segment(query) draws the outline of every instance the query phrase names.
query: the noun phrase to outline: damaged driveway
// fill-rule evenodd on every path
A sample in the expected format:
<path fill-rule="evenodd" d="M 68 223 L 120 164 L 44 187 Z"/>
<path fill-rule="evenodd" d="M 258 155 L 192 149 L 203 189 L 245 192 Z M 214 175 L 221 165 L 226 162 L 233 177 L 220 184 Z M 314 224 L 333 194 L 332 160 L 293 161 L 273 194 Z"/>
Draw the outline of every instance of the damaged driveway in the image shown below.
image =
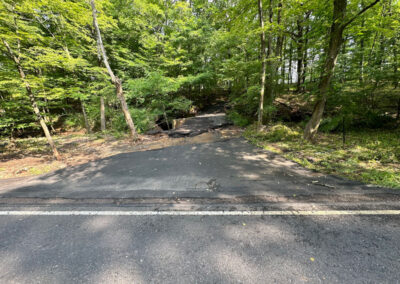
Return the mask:
<path fill-rule="evenodd" d="M 152 197 L 161 198 L 184 197 L 193 198 L 202 197 L 213 198 L 251 196 L 290 197 L 321 194 L 369 194 L 386 192 L 392 194 L 391 190 L 371 187 L 359 183 L 321 174 L 307 170 L 296 164 L 277 155 L 255 147 L 240 137 L 211 143 L 183 145 L 156 150 L 120 154 L 85 164 L 60 170 L 44 175 L 22 180 L 3 180 L 0 184 L 0 198 L 22 197 L 37 198 L 139 198 Z"/>

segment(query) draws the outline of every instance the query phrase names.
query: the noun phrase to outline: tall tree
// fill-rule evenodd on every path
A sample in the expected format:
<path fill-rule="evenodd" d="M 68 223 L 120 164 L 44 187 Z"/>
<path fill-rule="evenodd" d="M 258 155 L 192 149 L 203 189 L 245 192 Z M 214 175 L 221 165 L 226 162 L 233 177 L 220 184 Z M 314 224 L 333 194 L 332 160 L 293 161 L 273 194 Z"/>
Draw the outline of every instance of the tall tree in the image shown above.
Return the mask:
<path fill-rule="evenodd" d="M 317 132 L 320 124 L 325 107 L 330 84 L 333 74 L 338 56 L 343 40 L 343 33 L 346 27 L 354 21 L 359 16 L 378 3 L 381 0 L 376 0 L 364 8 L 354 16 L 347 20 L 346 17 L 347 0 L 334 0 L 333 17 L 330 31 L 328 48 L 326 49 L 325 60 L 319 85 L 319 93 L 313 111 L 311 118 L 307 124 L 304 131 L 304 138 L 308 140 L 312 140 Z"/>
<path fill-rule="evenodd" d="M 57 160 L 61 160 L 61 157 L 56 147 L 44 118 L 40 111 L 34 94 L 31 85 L 26 76 L 26 73 L 22 64 L 22 48 L 21 39 L 27 39 L 26 33 L 31 27 L 18 18 L 19 17 L 15 3 L 5 3 L 3 2 L 1 7 L 2 11 L 0 19 L 4 27 L 1 39 L 6 49 L 8 57 L 13 61 L 29 98 L 32 108 L 37 120 L 40 125 L 51 148 L 54 156 Z M 9 44 L 9 40 L 12 41 L 15 46 L 14 48 Z M 31 40 L 37 40 L 34 34 Z M 30 57 L 24 54 L 24 58 Z"/>
<path fill-rule="evenodd" d="M 93 21 L 93 25 L 96 31 L 97 36 L 97 40 L 101 51 L 102 59 L 103 57 L 103 62 L 108 72 L 112 82 L 115 86 L 117 96 L 120 102 L 122 110 L 124 114 L 125 120 L 130 131 L 131 138 L 137 139 L 137 134 L 135 126 L 131 117 L 127 103 L 123 92 L 122 83 L 120 79 L 115 75 L 109 64 L 105 48 L 103 44 L 102 38 L 100 30 L 97 19 L 97 12 L 94 0 L 91 0 L 90 2 L 92 9 Z"/>
<path fill-rule="evenodd" d="M 266 54 L 265 52 L 266 46 L 265 31 L 264 26 L 263 9 L 262 0 L 258 0 L 258 13 L 260 28 L 260 52 L 261 64 L 260 91 L 260 96 L 258 114 L 258 128 L 260 129 L 261 126 L 263 122 L 264 100 L 265 87 L 266 71 Z"/>
<path fill-rule="evenodd" d="M 18 42 L 18 54 L 14 54 L 14 52 L 11 48 L 7 41 L 3 39 L 2 40 L 8 51 L 10 58 L 14 61 L 27 92 L 27 94 L 31 102 L 32 108 L 37 118 L 37 119 L 41 126 L 49 144 L 53 152 L 54 157 L 58 160 L 61 160 L 61 157 L 55 145 L 49 130 L 43 117 L 38 107 L 30 85 L 26 78 L 26 76 L 21 64 L 20 59 L 19 46 Z"/>

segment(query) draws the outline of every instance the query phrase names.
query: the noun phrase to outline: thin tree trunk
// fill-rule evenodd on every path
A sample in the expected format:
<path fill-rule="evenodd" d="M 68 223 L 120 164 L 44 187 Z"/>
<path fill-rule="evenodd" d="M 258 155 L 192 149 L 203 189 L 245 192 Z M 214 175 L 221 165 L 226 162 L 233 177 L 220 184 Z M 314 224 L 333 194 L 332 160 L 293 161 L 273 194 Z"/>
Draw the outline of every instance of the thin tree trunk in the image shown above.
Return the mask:
<path fill-rule="evenodd" d="M 343 60 L 341 67 L 342 67 L 340 80 L 342 84 L 345 84 L 346 80 L 346 68 L 347 64 L 346 55 L 347 50 L 346 49 L 346 43 L 347 39 L 345 37 L 342 42 L 341 52 Z"/>
<path fill-rule="evenodd" d="M 301 20 L 297 20 L 297 29 L 298 27 L 297 35 L 298 39 L 297 40 L 297 77 L 296 92 L 301 92 L 301 82 L 303 74 L 303 43 L 304 45 L 303 38 L 303 29 L 302 22 Z"/>
<path fill-rule="evenodd" d="M 360 58 L 359 63 L 360 73 L 359 80 L 360 84 L 363 84 L 364 80 L 364 37 L 362 34 L 360 41 L 360 48 L 359 53 L 360 51 Z M 361 28 L 362 29 L 364 29 L 365 21 L 366 20 L 362 19 Z M 362 8 L 364 6 L 364 2 L 362 0 L 361 4 Z M 362 88 L 364 87 L 362 86 L 361 86 Z"/>
<path fill-rule="evenodd" d="M 307 36 L 310 30 L 310 27 L 307 25 L 305 32 L 304 46 L 303 55 L 303 63 L 302 82 L 302 91 L 305 91 L 305 89 L 304 85 L 306 81 L 307 70 L 308 62 L 308 38 Z"/>
<path fill-rule="evenodd" d="M 47 96 L 45 88 L 41 70 L 40 67 L 37 71 L 39 76 L 41 80 L 41 84 L 44 95 L 44 102 L 43 111 L 44 115 L 43 117 L 47 125 L 47 122 L 50 126 L 52 132 L 54 133 L 55 131 L 51 117 L 51 115 L 48 107 L 48 103 Z"/>
<path fill-rule="evenodd" d="M 26 79 L 26 77 L 23 69 L 20 63 L 20 61 L 19 57 L 15 56 L 11 48 L 7 42 L 3 39 L 3 42 L 7 49 L 9 53 L 9 54 L 15 63 L 16 65 L 21 78 L 25 85 L 26 90 L 29 98 L 31 102 L 32 107 L 37 119 L 41 126 L 44 132 L 48 142 L 53 152 L 54 157 L 58 160 L 61 160 L 61 157 L 57 150 L 50 133 L 48 128 L 42 115 L 41 114 L 34 97 L 29 83 Z"/>
<path fill-rule="evenodd" d="M 45 102 L 45 109 L 48 115 L 49 123 L 50 123 L 50 127 L 53 133 L 55 132 L 54 125 L 53 127 L 53 122 L 52 120 L 50 111 L 48 107 L 48 101 L 46 97 L 44 98 Z"/>
<path fill-rule="evenodd" d="M 100 96 L 100 112 L 101 126 L 101 130 L 103 133 L 106 129 L 105 111 L 105 107 L 104 100 L 103 96 Z"/>
<path fill-rule="evenodd" d="M 364 38 L 362 38 L 360 42 L 360 60 L 359 62 L 360 74 L 359 81 L 361 85 L 364 81 Z"/>
<path fill-rule="evenodd" d="M 286 63 L 285 65 L 286 50 L 285 52 L 286 42 L 286 37 L 283 37 L 282 43 L 281 56 L 281 64 L 280 62 L 281 68 L 281 75 L 282 81 L 281 92 L 284 88 L 285 82 Z"/>
<path fill-rule="evenodd" d="M 106 131 L 106 125 L 105 108 L 104 97 L 102 96 L 100 96 L 100 121 L 101 131 L 104 132 Z M 97 41 L 96 47 L 97 47 L 98 65 L 100 68 L 102 65 L 102 59 L 99 42 L 97 38 L 96 43 Z M 95 35 L 94 35 L 95 37 L 97 36 Z"/>
<path fill-rule="evenodd" d="M 274 100 L 274 86 L 275 88 L 274 80 L 275 74 L 273 73 L 275 70 L 274 65 L 276 64 L 275 60 L 269 60 L 271 57 L 273 53 L 273 49 L 272 44 L 273 42 L 272 33 L 270 30 L 268 33 L 267 48 L 266 61 L 270 62 L 268 63 L 266 67 L 266 86 L 265 88 L 266 102 L 268 106 L 271 106 Z M 268 13 L 269 17 L 268 18 L 270 28 L 272 26 L 273 18 L 273 9 L 272 4 L 273 6 L 273 0 L 269 1 Z M 268 113 L 268 123 L 271 119 L 271 113 Z"/>
<path fill-rule="evenodd" d="M 93 22 L 94 27 L 96 31 L 98 43 L 100 48 L 104 64 L 110 76 L 112 83 L 115 85 L 117 98 L 119 99 L 124 116 L 127 124 L 130 130 L 130 134 L 132 139 L 137 139 L 137 134 L 135 126 L 131 117 L 127 103 L 123 92 L 121 80 L 116 76 L 114 74 L 108 62 L 106 51 L 103 44 L 101 35 L 97 20 L 96 11 L 94 0 L 91 0 L 90 3 L 92 8 Z"/>
<path fill-rule="evenodd" d="M 263 115 L 264 101 L 265 84 L 266 72 L 266 58 L 265 49 L 266 45 L 265 38 L 264 24 L 263 15 L 262 0 L 258 0 L 258 10 L 260 27 L 261 31 L 260 36 L 260 44 L 261 42 L 260 50 L 260 54 L 262 65 L 261 72 L 260 93 L 260 97 L 258 115 L 258 129 L 260 129 L 262 124 Z"/>
<path fill-rule="evenodd" d="M 395 90 L 397 88 L 399 84 L 398 71 L 398 62 L 397 64 L 398 56 L 398 45 L 396 45 L 396 38 L 394 41 L 393 53 L 394 57 L 394 60 L 393 69 L 394 67 L 393 84 Z"/>
<path fill-rule="evenodd" d="M 167 125 L 167 129 L 170 130 L 170 127 L 168 119 L 166 112 L 165 106 L 163 103 L 163 115 Z"/>
<path fill-rule="evenodd" d="M 83 100 L 81 98 L 80 100 L 82 112 L 84 119 L 85 127 L 87 131 L 87 133 L 91 133 L 91 131 L 87 115 Z"/>
<path fill-rule="evenodd" d="M 400 120 L 400 97 L 397 102 L 397 111 L 396 120 Z"/>
<path fill-rule="evenodd" d="M 49 124 L 51 129 L 51 133 L 52 131 L 54 134 L 55 130 L 52 124 L 52 122 L 50 118 L 50 114 L 46 108 L 47 107 L 43 107 L 42 110 L 43 116 L 44 122 L 45 120 L 46 125 Z"/>
<path fill-rule="evenodd" d="M 292 40 L 290 40 L 289 49 L 289 59 L 288 76 L 288 83 L 289 89 L 290 91 L 290 87 L 292 83 L 292 50 L 293 46 L 292 44 Z"/>

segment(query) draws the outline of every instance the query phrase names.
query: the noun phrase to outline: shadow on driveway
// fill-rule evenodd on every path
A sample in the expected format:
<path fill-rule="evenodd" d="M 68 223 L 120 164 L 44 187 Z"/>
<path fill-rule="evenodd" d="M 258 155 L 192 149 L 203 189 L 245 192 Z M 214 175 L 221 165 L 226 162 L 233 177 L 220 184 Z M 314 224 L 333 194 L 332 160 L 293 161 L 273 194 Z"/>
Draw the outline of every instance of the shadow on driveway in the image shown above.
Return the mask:
<path fill-rule="evenodd" d="M 394 190 L 370 187 L 363 184 L 331 176 L 323 175 L 303 168 L 299 165 L 287 160 L 276 154 L 254 147 L 243 139 L 239 138 L 214 143 L 177 146 L 156 150 L 120 154 L 85 164 L 64 169 L 40 176 L 24 180 L 18 180 L 0 184 L 0 197 L 5 198 L 21 197 L 34 198 L 136 198 L 155 197 L 160 198 L 183 197 L 207 197 L 212 198 L 262 195 L 267 196 L 293 196 L 323 194 L 370 194 L 380 192 L 394 193 Z"/>

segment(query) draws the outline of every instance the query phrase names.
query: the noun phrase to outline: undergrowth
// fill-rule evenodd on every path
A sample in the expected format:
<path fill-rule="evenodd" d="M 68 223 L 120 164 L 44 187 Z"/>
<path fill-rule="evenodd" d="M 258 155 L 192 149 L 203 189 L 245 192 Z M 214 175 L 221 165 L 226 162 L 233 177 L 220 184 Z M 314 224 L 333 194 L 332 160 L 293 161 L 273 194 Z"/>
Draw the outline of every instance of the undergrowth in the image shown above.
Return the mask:
<path fill-rule="evenodd" d="M 245 138 L 257 145 L 266 149 L 280 154 L 287 158 L 300 164 L 307 168 L 316 170 L 328 174 L 332 174 L 367 183 L 388 187 L 400 189 L 400 131 L 376 130 L 353 131 L 346 134 L 346 144 L 343 146 L 341 134 L 333 133 L 319 133 L 316 143 L 310 143 L 302 139 L 302 128 L 295 126 L 290 127 L 282 124 L 275 124 L 257 132 L 254 125 L 248 127 L 244 133 Z"/>

